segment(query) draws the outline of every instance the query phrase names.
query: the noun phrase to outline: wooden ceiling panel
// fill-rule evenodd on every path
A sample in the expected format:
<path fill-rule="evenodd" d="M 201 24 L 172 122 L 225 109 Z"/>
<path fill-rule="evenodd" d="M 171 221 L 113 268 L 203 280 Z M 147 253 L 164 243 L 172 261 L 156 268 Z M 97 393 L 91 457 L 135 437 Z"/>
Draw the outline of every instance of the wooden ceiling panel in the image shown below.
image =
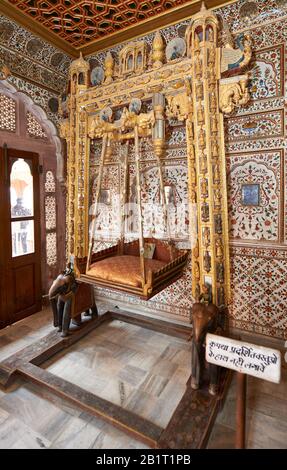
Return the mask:
<path fill-rule="evenodd" d="M 182 5 L 189 2 L 185 0 L 97 0 L 8 0 L 12 5 L 16 6 L 19 10 L 75 47 L 84 46 L 92 40 L 98 39 L 134 25 L 140 22 L 161 14 L 171 9 Z"/>
<path fill-rule="evenodd" d="M 190 16 L 200 9 L 201 0 L 0 0 L 0 12 L 8 16 L 48 41 L 73 56 L 79 55 L 79 49 L 85 54 L 109 47 L 117 43 L 149 32 L 153 30 L 181 20 Z M 211 8 L 228 3 L 232 3 L 237 0 L 206 0 L 206 7 Z"/>

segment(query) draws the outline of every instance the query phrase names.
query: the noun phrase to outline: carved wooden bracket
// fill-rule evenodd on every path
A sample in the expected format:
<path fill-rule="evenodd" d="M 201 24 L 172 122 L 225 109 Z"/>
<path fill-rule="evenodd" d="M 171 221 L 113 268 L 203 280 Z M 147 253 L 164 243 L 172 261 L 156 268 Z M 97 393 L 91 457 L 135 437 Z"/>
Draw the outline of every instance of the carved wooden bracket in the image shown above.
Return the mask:
<path fill-rule="evenodd" d="M 246 105 L 250 99 L 250 95 L 248 85 L 249 78 L 247 74 L 219 80 L 219 102 L 220 110 L 224 113 L 229 114 L 233 112 L 236 109 L 234 108 Z"/>

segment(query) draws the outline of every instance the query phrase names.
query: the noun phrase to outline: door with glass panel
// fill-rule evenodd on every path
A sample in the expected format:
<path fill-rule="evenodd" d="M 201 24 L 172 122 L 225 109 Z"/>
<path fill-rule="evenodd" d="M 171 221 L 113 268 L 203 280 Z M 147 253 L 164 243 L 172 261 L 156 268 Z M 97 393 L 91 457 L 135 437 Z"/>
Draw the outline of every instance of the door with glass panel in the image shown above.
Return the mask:
<path fill-rule="evenodd" d="M 38 159 L 38 154 L 3 148 L 1 158 L 1 198 L 3 202 L 1 206 L 1 236 L 3 243 L 0 258 L 0 286 L 2 293 L 0 299 L 1 311 L 0 316 L 1 326 L 15 322 L 40 310 L 41 306 L 41 253 L 40 230 L 40 205 Z"/>

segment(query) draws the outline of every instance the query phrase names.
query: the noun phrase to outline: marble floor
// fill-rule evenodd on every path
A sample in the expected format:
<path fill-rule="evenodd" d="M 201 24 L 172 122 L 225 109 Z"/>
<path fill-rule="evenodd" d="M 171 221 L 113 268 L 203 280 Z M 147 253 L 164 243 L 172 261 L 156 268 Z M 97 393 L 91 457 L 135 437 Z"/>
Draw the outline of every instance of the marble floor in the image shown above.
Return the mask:
<path fill-rule="evenodd" d="M 115 320 L 110 323 L 101 326 L 63 353 L 58 354 L 43 365 L 47 370 L 136 413 L 160 426 L 165 426 L 184 392 L 185 384 L 190 372 L 190 344 L 182 340 L 141 328 L 137 326 Z M 111 425 L 80 410 L 36 385 L 18 379 L 7 392 L 0 389 L 0 449 L 11 448 L 105 448 L 147 448 L 144 444 L 132 439 Z M 277 385 L 249 378 L 248 388 L 247 433 L 248 448 L 287 448 L 287 368 L 284 362 L 282 383 Z M 0 331 L 0 361 L 47 334 L 51 329 L 51 314 L 47 309 Z M 209 448 L 230 448 L 234 447 L 236 386 L 233 381 L 226 402 L 216 421 L 209 443 Z"/>
<path fill-rule="evenodd" d="M 102 325 L 82 339 L 66 351 L 61 352 L 41 366 L 49 371 L 93 393 L 137 414 L 159 426 L 166 427 L 176 407 L 184 393 L 190 373 L 190 344 L 184 340 L 159 333 L 131 324 L 114 320 Z"/>

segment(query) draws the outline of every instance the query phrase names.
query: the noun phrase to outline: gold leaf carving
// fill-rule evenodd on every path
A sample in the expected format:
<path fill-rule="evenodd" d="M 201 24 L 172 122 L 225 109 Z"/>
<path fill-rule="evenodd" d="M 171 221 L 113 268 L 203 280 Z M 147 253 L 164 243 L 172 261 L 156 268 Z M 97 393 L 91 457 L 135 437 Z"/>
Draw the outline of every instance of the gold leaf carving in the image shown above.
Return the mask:
<path fill-rule="evenodd" d="M 248 75 L 243 75 L 225 79 L 220 81 L 219 96 L 219 105 L 222 112 L 229 114 L 233 112 L 236 107 L 243 106 L 247 104 L 250 99 L 250 95 L 249 91 L 247 87 L 248 83 Z"/>

